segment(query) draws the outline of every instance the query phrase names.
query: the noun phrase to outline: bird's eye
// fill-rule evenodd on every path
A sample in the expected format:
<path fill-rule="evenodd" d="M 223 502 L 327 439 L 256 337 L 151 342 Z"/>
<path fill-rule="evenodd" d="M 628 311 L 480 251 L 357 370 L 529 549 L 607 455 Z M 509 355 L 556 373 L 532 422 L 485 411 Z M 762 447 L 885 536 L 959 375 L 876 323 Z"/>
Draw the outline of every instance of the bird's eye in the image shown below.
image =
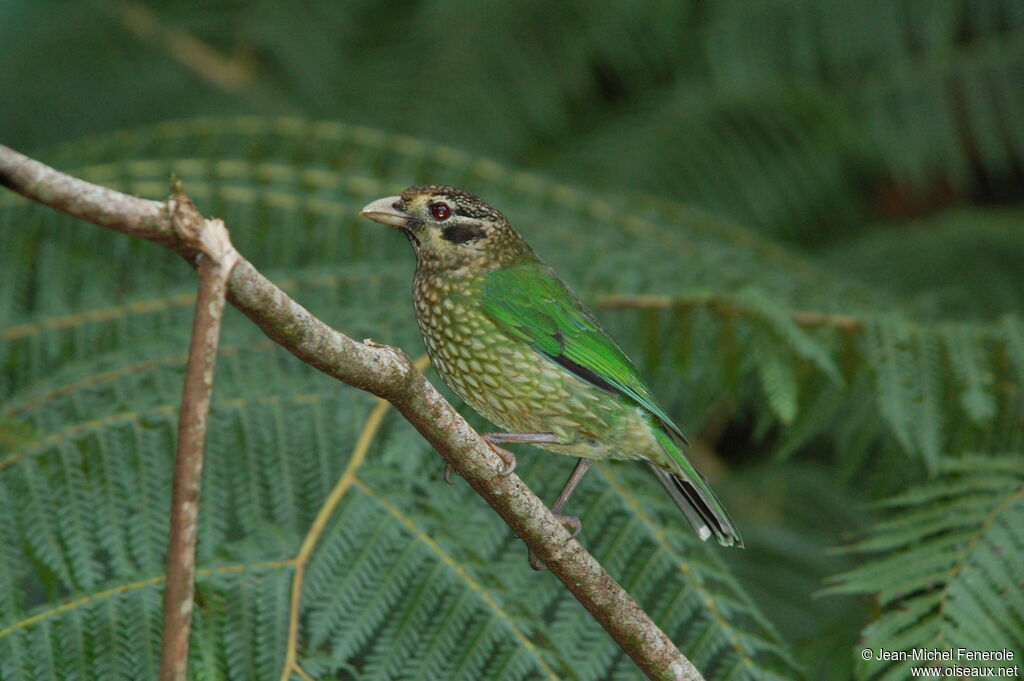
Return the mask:
<path fill-rule="evenodd" d="M 447 220 L 451 215 L 451 210 L 449 206 L 443 203 L 437 203 L 430 206 L 430 211 L 435 220 L 442 221 Z"/>

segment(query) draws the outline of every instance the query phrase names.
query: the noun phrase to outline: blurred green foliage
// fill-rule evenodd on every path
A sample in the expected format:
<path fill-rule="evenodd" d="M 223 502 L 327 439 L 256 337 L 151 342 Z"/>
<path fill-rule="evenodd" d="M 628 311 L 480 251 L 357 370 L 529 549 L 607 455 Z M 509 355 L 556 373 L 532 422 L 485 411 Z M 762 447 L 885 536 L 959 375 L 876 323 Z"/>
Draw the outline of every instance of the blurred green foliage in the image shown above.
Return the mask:
<path fill-rule="evenodd" d="M 1024 392 L 1024 4 L 1017 0 L 653 0 L 647 3 L 519 0 L 72 2 L 12 0 L 0 5 L 0 142 L 106 185 L 159 199 L 173 170 L 204 211 L 226 218 L 243 253 L 325 320 L 348 333 L 421 351 L 407 296 L 412 261 L 405 244 L 355 217 L 362 203 L 415 182 L 456 183 L 494 203 L 597 309 L 698 445 L 693 450 L 745 534 L 746 552 L 698 545 L 653 482 L 627 465 L 602 466 L 578 494 L 586 544 L 637 596 L 710 679 L 904 679 L 907 665 L 858 660 L 861 647 L 1008 648 L 1024 655 Z M 0 194 L 0 508 L 0 680 L 151 677 L 159 644 L 159 592 L 173 423 L 189 320 L 190 270 L 168 254 Z M 303 602 L 299 661 L 318 678 L 638 679 L 638 672 L 547 575 L 529 575 L 521 547 L 468 490 L 436 485 L 438 460 L 407 427 L 390 417 L 316 552 Z M 238 317 L 229 319 L 217 387 L 200 543 L 201 579 L 193 673 L 196 679 L 275 678 L 284 659 L 291 557 L 365 424 L 370 401 L 296 364 Z M 570 462 L 530 451 L 522 476 L 550 498 Z"/>

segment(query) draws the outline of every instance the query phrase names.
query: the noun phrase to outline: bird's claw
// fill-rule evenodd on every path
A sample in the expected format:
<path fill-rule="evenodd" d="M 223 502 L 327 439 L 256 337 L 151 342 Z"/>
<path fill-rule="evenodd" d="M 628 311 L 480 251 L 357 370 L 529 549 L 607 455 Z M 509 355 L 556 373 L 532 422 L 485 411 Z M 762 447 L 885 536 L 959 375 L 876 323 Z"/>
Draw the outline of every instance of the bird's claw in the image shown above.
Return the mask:
<path fill-rule="evenodd" d="M 504 469 L 498 473 L 498 477 L 506 477 L 515 471 L 517 462 L 515 455 L 511 452 L 499 446 L 492 441 L 486 435 L 482 437 L 488 445 L 502 460 L 506 465 Z M 451 474 L 456 471 L 450 463 L 446 463 L 444 470 L 443 477 L 444 481 L 449 484 L 454 484 L 451 478 Z"/>
<path fill-rule="evenodd" d="M 499 446 L 486 436 L 484 436 L 484 440 L 493 451 L 505 462 L 506 466 L 502 471 L 498 473 L 498 477 L 506 477 L 512 473 L 516 467 L 516 456 L 511 452 Z"/>
<path fill-rule="evenodd" d="M 582 523 L 579 517 L 575 516 L 556 514 L 555 517 L 562 525 L 573 530 L 572 534 L 570 536 L 571 539 L 575 539 L 581 531 L 582 527 Z"/>
<path fill-rule="evenodd" d="M 564 526 L 573 529 L 569 539 L 575 539 L 579 534 L 582 528 L 582 523 L 579 517 L 555 513 L 555 518 Z M 544 571 L 546 568 L 531 550 L 528 557 L 531 568 L 536 571 Z"/>

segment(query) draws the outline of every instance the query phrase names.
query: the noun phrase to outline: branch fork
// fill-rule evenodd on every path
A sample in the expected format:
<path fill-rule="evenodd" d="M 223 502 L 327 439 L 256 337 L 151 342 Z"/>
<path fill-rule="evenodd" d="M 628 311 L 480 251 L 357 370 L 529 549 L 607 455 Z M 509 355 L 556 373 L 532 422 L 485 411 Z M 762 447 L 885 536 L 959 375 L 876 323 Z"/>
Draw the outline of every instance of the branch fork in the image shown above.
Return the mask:
<path fill-rule="evenodd" d="M 180 183 L 174 182 L 174 192 L 166 204 L 172 228 L 185 248 L 198 251 L 199 286 L 180 411 L 172 497 L 164 602 L 163 642 L 159 681 L 187 681 L 189 639 L 194 595 L 195 561 L 199 505 L 204 451 L 217 351 L 229 276 L 240 258 L 231 243 L 227 228 L 220 219 L 205 219 L 181 189 Z"/>

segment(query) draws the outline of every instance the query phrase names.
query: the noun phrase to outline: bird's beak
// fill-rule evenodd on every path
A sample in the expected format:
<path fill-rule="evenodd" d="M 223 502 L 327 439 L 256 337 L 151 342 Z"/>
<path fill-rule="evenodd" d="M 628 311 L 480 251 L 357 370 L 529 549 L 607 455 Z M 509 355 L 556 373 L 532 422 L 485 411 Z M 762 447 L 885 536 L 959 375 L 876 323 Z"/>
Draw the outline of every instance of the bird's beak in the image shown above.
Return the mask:
<path fill-rule="evenodd" d="M 361 215 L 379 223 L 402 228 L 406 228 L 413 217 L 397 208 L 401 203 L 401 196 L 388 196 L 369 203 L 361 211 Z"/>

